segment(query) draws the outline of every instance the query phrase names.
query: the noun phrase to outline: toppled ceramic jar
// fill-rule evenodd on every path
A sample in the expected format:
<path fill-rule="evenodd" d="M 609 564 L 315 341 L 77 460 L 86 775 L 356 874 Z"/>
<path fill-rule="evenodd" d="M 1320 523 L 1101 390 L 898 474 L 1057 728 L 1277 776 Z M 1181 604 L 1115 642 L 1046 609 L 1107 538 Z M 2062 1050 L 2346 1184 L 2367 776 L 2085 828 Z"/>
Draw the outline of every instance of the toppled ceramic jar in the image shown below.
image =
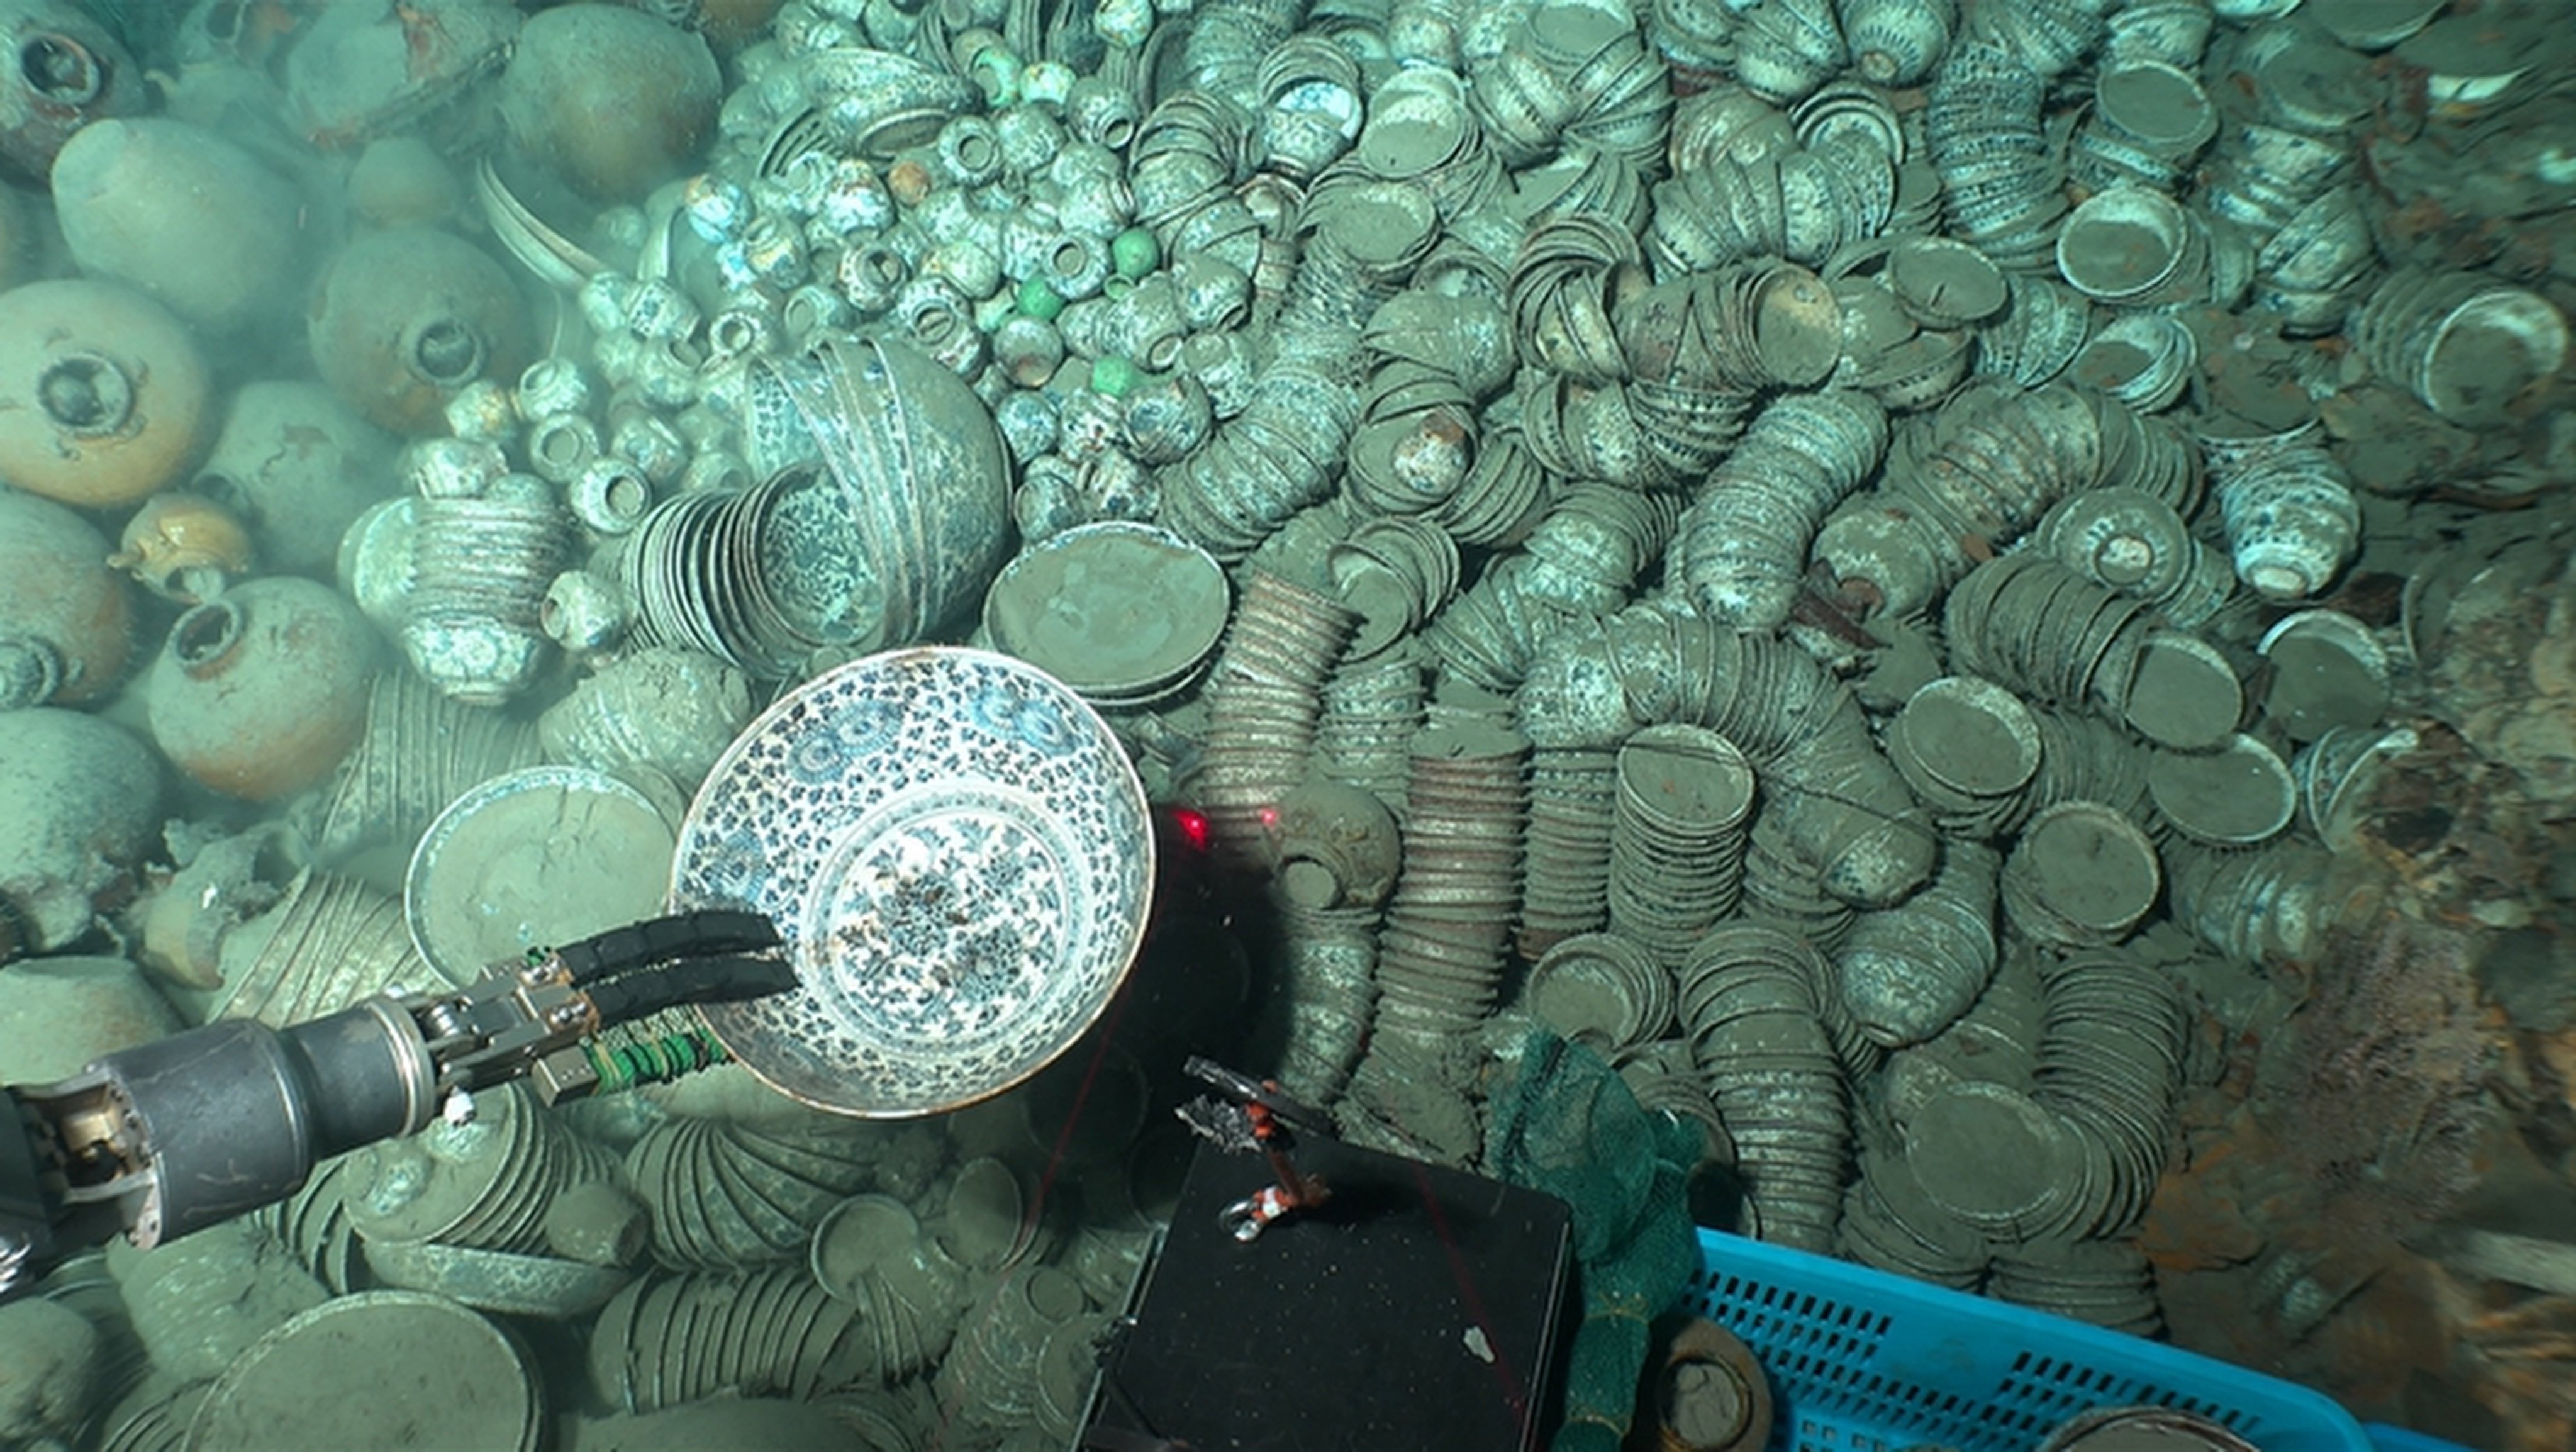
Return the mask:
<path fill-rule="evenodd" d="M 0 165 L 34 179 L 43 179 L 66 142 L 83 127 L 102 118 L 143 113 L 152 102 L 141 68 L 107 29 L 65 0 L 10 0 L 0 11 L 0 42 L 12 62 L 0 71 Z"/>
<path fill-rule="evenodd" d="M 84 275 L 120 280 L 152 296 L 210 336 L 228 336 L 275 324 L 289 312 L 306 275 L 299 221 L 304 206 L 296 188 L 249 150 L 212 130 L 166 116 L 106 120 L 87 127 L 64 146 L 52 170 L 51 191 L 65 242 Z"/>
<path fill-rule="evenodd" d="M 54 703 L 74 704 L 97 697 L 122 678 L 130 653 L 133 629 L 131 592 L 107 566 L 106 541 L 91 524 L 65 506 L 34 496 L 0 489 L 0 710 Z"/>
<path fill-rule="evenodd" d="M 524 24 L 501 82 L 501 111 L 513 137 L 527 153 L 544 159 L 583 193 L 601 201 L 637 199 L 654 186 L 677 175 L 713 128 L 723 80 L 704 40 L 649 12 L 603 4 L 573 4 L 542 11 Z"/>
<path fill-rule="evenodd" d="M 147 745 L 122 728 L 95 716 L 48 707 L 0 712 L 0 958 L 14 951 L 48 951 L 68 945 L 90 929 L 95 903 L 116 895 L 130 883 L 130 872 L 149 847 L 157 823 L 162 769 Z"/>
<path fill-rule="evenodd" d="M 318 372 L 345 400 L 377 426 L 417 436 L 442 429 L 447 403 L 480 378 L 515 380 L 531 359 L 527 323 L 511 278 L 493 258 L 458 236 L 433 229 L 416 228 L 363 234 L 343 249 L 327 268 L 314 294 L 308 318 L 310 344 Z"/>
<path fill-rule="evenodd" d="M 81 507 L 111 508 L 132 504 L 169 483 L 196 460 L 211 422 L 213 384 L 205 357 L 186 325 L 161 304 L 119 283 L 86 279 L 38 281 L 0 295 L 0 476 L 29 491 Z"/>

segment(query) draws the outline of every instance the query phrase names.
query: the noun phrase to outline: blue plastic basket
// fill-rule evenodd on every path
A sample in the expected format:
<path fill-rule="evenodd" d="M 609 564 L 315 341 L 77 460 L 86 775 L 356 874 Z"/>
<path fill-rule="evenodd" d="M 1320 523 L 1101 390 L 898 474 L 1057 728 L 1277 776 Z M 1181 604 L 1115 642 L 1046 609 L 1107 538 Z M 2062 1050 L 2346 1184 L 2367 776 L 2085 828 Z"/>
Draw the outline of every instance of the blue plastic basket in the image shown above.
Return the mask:
<path fill-rule="evenodd" d="M 2183 1409 L 2219 1422 L 2266 1452 L 2433 1452 L 2453 1445 L 2394 1428 L 2366 1428 L 2332 1400 L 2310 1389 L 2156 1342 L 1907 1279 L 1867 1267 L 1701 1229 L 1703 1268 L 1685 1300 L 1747 1342 L 1770 1376 L 1775 1408 L 1772 1452 L 1893 1452 L 1930 1442 L 1970 1452 L 2029 1452 L 2075 1413 L 2103 1406 L 2147 1405 Z"/>

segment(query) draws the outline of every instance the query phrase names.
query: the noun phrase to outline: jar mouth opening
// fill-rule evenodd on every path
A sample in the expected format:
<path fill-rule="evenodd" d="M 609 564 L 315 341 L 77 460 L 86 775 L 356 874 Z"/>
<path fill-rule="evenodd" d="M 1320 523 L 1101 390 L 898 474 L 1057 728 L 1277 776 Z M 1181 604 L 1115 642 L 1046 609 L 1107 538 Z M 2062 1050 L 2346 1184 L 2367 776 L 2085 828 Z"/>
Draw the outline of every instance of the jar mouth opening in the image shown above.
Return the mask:
<path fill-rule="evenodd" d="M 413 332 L 407 352 L 408 364 L 425 379 L 440 386 L 460 386 L 481 375 L 486 352 L 480 335 L 462 320 L 450 317 L 439 317 L 425 321 Z"/>
<path fill-rule="evenodd" d="M 133 413 L 134 393 L 131 379 L 115 361 L 95 352 L 80 351 L 59 356 L 44 368 L 37 381 L 38 400 L 45 413 L 57 427 L 80 437 L 101 437 L 117 433 L 127 425 Z"/>
<path fill-rule="evenodd" d="M 39 31 L 21 40 L 18 52 L 18 69 L 26 84 L 49 103 L 75 108 L 95 100 L 104 88 L 105 72 L 89 48 L 67 35 L 53 31 Z"/>
<path fill-rule="evenodd" d="M 204 667 L 222 659 L 240 639 L 243 627 L 242 611 L 238 603 L 220 599 L 199 605 L 185 612 L 173 625 L 170 640 L 171 655 L 184 667 Z"/>

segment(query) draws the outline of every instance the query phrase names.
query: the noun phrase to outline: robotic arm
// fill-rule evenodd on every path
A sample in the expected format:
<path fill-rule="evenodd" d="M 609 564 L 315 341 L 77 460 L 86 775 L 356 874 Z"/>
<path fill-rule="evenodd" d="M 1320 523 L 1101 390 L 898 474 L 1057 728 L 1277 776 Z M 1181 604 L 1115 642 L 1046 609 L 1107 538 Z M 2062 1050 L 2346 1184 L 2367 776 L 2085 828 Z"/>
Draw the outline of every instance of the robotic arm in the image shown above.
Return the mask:
<path fill-rule="evenodd" d="M 317 1162 L 374 1142 L 417 1132 L 437 1117 L 470 1120 L 473 1092 L 525 1076 L 546 1103 L 581 1097 L 600 1087 L 602 1064 L 592 1034 L 679 1004 L 747 999 L 789 989 L 797 982 L 772 922 L 757 913 L 708 910 L 649 920 L 494 969 L 469 987 L 432 993 L 381 993 L 337 1013 L 279 1030 L 249 1019 L 225 1020 L 93 1060 L 81 1073 L 49 1085 L 0 1088 L 0 1301 L 31 1284 L 67 1253 L 122 1233 L 144 1249 L 285 1198 L 302 1186 Z"/>

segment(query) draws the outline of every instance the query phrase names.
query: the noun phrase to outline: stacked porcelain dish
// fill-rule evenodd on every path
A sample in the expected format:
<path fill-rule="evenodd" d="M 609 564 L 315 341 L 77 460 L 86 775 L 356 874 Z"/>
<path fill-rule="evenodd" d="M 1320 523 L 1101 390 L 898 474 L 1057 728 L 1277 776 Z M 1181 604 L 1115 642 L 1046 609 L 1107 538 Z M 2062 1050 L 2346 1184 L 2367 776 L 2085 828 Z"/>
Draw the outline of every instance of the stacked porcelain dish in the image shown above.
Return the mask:
<path fill-rule="evenodd" d="M 1210 738 L 1195 771 L 1195 799 L 1206 816 L 1219 862 L 1242 871 L 1264 863 L 1269 846 L 1265 814 L 1304 777 L 1321 713 L 1320 691 L 1360 620 L 1339 602 L 1277 574 L 1256 570 L 1247 572 L 1234 618 L 1210 676 Z"/>
<path fill-rule="evenodd" d="M 371 1290 L 326 1301 L 280 1325 L 232 1362 L 208 1388 L 187 1426 L 184 1446 L 215 1452 L 247 1452 L 281 1446 L 352 1446 L 380 1440 L 418 1445 L 439 1442 L 505 1451 L 545 1447 L 551 1427 L 544 1388 L 529 1348 L 510 1328 L 446 1297 L 403 1290 Z M 434 1361 L 438 1374 L 372 1375 L 364 1385 L 349 1385 L 350 1376 Z"/>
<path fill-rule="evenodd" d="M 608 1178 L 613 1169 L 607 1153 L 540 1108 L 529 1093 L 514 1085 L 476 1096 L 477 1116 L 466 1124 L 439 1122 L 413 1138 L 385 1142 L 360 1152 L 362 1170 L 347 1176 L 346 1205 L 357 1233 L 370 1242 L 434 1242 L 508 1251 L 533 1250 L 541 1243 L 543 1218 L 552 1197 L 575 1182 Z"/>
<path fill-rule="evenodd" d="M 1190 687 L 1219 643 L 1231 601 L 1231 586 L 1214 558 L 1166 529 L 1116 519 L 1067 529 L 1020 553 L 997 576 L 984 601 L 984 632 L 994 647 L 1041 668 L 1102 710 L 1137 709 L 1168 700 Z"/>
<path fill-rule="evenodd" d="M 1280 1023 L 1277 1079 L 1290 1096 L 1308 1104 L 1327 1104 L 1339 1097 L 1358 1061 L 1375 1005 L 1378 911 L 1375 906 L 1307 907 L 1273 894 L 1279 918 L 1279 957 L 1273 968 Z"/>
<path fill-rule="evenodd" d="M 878 622 L 857 616 L 852 591 L 861 567 L 850 545 L 838 486 L 818 463 L 791 466 L 757 487 L 736 493 L 702 492 L 680 495 L 656 507 L 622 542 L 616 561 L 634 607 L 634 634 L 645 643 L 690 648 L 716 656 L 762 681 L 800 676 L 817 650 L 853 644 L 875 630 Z"/>
<path fill-rule="evenodd" d="M 2145 603 L 2094 586 L 2045 555 L 2024 551 L 2002 556 L 1970 573 L 1947 597 L 1943 626 L 1958 668 L 2045 701 L 2073 705 L 2095 704 L 2116 712 L 2127 701 L 2149 620 Z"/>
<path fill-rule="evenodd" d="M 414 672 L 381 672 L 370 686 L 364 734 L 336 771 L 311 833 L 317 853 L 336 862 L 367 846 L 388 842 L 406 849 L 449 802 L 489 777 L 534 764 L 539 757 L 535 733 L 523 722 L 503 713 L 469 707 L 436 690 Z"/>
<path fill-rule="evenodd" d="M 651 1213 L 653 1253 L 662 1265 L 683 1269 L 721 1269 L 757 1265 L 802 1253 L 821 1216 L 870 1177 L 867 1162 L 849 1157 L 847 1145 L 810 1136 L 802 1140 L 709 1120 L 676 1118 L 649 1131 L 628 1150 L 623 1165 L 624 1180 Z"/>
<path fill-rule="evenodd" d="M 1587 1044 L 1614 1060 L 1663 1037 L 1673 1027 L 1677 993 L 1674 973 L 1650 951 L 1616 932 L 1583 934 L 1559 942 L 1533 964 L 1525 988 L 1525 1002 L 1531 1014 L 1566 1038 Z"/>
<path fill-rule="evenodd" d="M 1381 929 L 1376 1034 L 1433 1041 L 1473 1031 L 1497 1007 L 1509 931 L 1521 888 L 1529 744 L 1515 734 L 1479 722 L 1431 726 L 1415 739 L 1405 825 L 1404 862 Z"/>
<path fill-rule="evenodd" d="M 2128 813 L 2094 801 L 2062 801 L 2039 811 L 2024 824 L 2001 872 L 2000 897 L 2010 922 L 2035 942 L 2063 948 L 2105 947 L 2125 939 L 2157 901 L 2162 887 L 2162 869 L 2154 842 Z"/>
<path fill-rule="evenodd" d="M 2091 1177 L 2062 1233 L 2106 1238 L 2127 1235 L 2142 1216 L 2162 1172 L 2181 1077 L 2186 1025 L 2176 986 L 2165 974 L 2123 955 L 2092 953 L 2041 963 L 2047 1004 L 2033 1079 L 2033 1101 L 2064 1119 L 2084 1145 Z"/>
<path fill-rule="evenodd" d="M 1534 960 L 1561 938 L 1597 930 L 1607 921 L 1612 822 L 1616 791 L 1616 752 L 1582 747 L 1544 747 L 1533 752 L 1530 814 L 1526 836 L 1526 886 L 1519 918 L 1519 946 L 1523 955 Z"/>
<path fill-rule="evenodd" d="M 1830 970 L 1807 942 L 1761 923 L 1739 920 L 1722 925 L 1703 938 L 1679 973 L 1678 1016 L 1737 1153 L 1737 1165 L 1749 1189 L 1739 1229 L 1769 1241 L 1822 1252 L 1833 1249 L 1851 1147 L 1844 1071 L 1819 1009 L 1819 992 Z"/>
<path fill-rule="evenodd" d="M 914 1376 L 937 1361 L 950 1344 L 970 1291 L 966 1269 L 953 1259 L 907 1203 L 882 1192 L 852 1196 L 829 1211 L 814 1228 L 807 1263 L 815 1283 L 837 1300 L 860 1309 L 859 1327 L 868 1345 L 867 1379 L 882 1383 Z M 1013 1244 L 1019 1243 L 1018 1226 L 1013 1225 Z"/>
<path fill-rule="evenodd" d="M 1947 676 L 1919 686 L 1885 729 L 1884 744 L 1890 760 L 1950 839 L 1985 840 L 2001 835 L 2021 807 L 2021 794 L 2041 768 L 2041 730 L 2029 706 L 2005 688 L 1975 676 Z"/>
<path fill-rule="evenodd" d="M 1984 990 L 1996 966 L 1994 914 L 1999 866 L 1996 851 L 1980 841 L 1949 840 L 1934 879 L 1905 903 L 1863 914 L 1832 951 L 1841 996 L 1858 1029 L 1875 1043 L 1890 1047 L 1927 1041 L 1962 1016 Z"/>
<path fill-rule="evenodd" d="M 203 1002 L 202 1018 L 254 1018 L 279 1028 L 337 1011 L 392 986 L 422 992 L 448 985 L 414 948 L 401 902 L 358 880 L 309 870 L 296 874 L 280 903 L 224 935 L 220 949 L 223 985 Z"/>
<path fill-rule="evenodd" d="M 1786 623 L 1805 576 L 1798 566 L 1826 513 L 1874 471 L 1889 447 L 1887 412 L 1862 393 L 1834 390 L 1810 394 L 1785 394 L 1764 409 L 1732 451 L 1709 476 L 1680 522 L 1671 564 L 1694 605 L 1742 628 L 1777 628 Z"/>
<path fill-rule="evenodd" d="M 1322 689 L 1322 712 L 1316 724 L 1315 745 L 1317 757 L 1334 778 L 1367 790 L 1398 813 L 1404 808 L 1411 739 L 1425 722 L 1427 681 L 1418 651 L 1409 644 L 1364 661 L 1344 661 Z"/>
<path fill-rule="evenodd" d="M 1666 968 L 1678 967 L 1709 928 L 1735 911 L 1740 893 L 1744 838 L 1755 795 L 1754 771 L 1735 744 L 1704 727 L 1675 723 L 1647 727 L 1632 735 L 1617 753 L 1609 859 L 1608 916 L 1612 931 L 1639 944 Z"/>
<path fill-rule="evenodd" d="M 876 1370 L 873 1336 L 862 1307 L 834 1298 L 799 1267 L 730 1275 L 676 1275 L 639 1278 L 602 1309 L 587 1350 L 591 1385 L 607 1404 L 631 1412 L 654 1411 L 726 1392 L 806 1398 L 823 1389 L 849 1386 Z"/>

